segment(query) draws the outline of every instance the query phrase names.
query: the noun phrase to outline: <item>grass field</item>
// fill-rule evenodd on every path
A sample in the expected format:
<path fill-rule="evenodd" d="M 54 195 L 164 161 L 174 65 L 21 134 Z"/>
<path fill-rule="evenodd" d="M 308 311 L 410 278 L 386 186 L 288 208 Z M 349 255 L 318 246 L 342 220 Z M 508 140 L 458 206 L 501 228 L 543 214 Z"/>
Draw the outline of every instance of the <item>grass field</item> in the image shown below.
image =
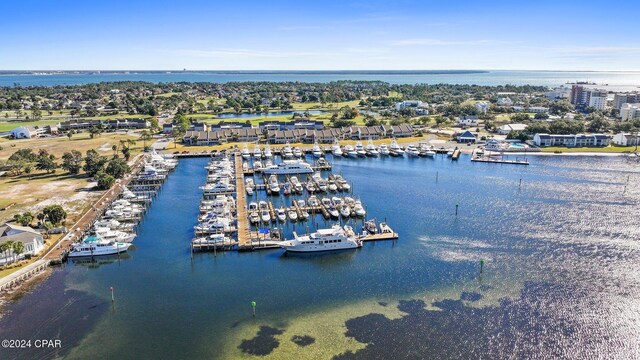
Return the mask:
<path fill-rule="evenodd" d="M 564 153 L 576 153 L 580 152 L 589 153 L 617 153 L 634 152 L 636 148 L 635 146 L 626 146 L 628 147 L 620 146 L 610 146 L 606 147 L 573 147 L 569 148 L 565 147 L 542 147 L 540 148 L 542 152 L 554 152 L 558 151 Z"/>
<path fill-rule="evenodd" d="M 54 125 L 60 122 L 57 120 L 41 120 L 39 121 L 13 121 L 9 122 L 5 121 L 0 121 L 0 132 L 7 132 L 11 130 L 20 126 L 37 126 L 39 127 L 47 125 Z"/>
<path fill-rule="evenodd" d="M 14 214 L 29 210 L 34 212 L 47 205 L 54 204 L 62 204 L 69 213 L 69 219 L 72 220 L 89 207 L 93 198 L 98 196 L 102 192 L 92 191 L 94 184 L 89 182 L 85 174 L 71 175 L 59 169 L 53 174 L 48 174 L 35 170 L 32 174 L 13 177 L 5 176 L 0 178 L 0 209 L 14 202 L 16 204 L 6 211 L 0 211 L 0 223 L 12 218 Z M 137 140 L 137 135 L 117 134 L 107 134 L 91 139 L 88 133 L 80 133 L 73 136 L 71 140 L 65 137 L 13 140 L 1 142 L 0 160 L 5 160 L 18 149 L 32 148 L 36 154 L 39 149 L 45 149 L 59 159 L 66 151 L 77 150 L 83 153 L 90 149 L 95 149 L 101 154 L 109 157 L 113 154 L 112 145 L 119 145 L 120 140 L 132 139 Z M 131 147 L 133 157 L 142 151 L 142 142 L 138 141 L 136 145 Z"/>

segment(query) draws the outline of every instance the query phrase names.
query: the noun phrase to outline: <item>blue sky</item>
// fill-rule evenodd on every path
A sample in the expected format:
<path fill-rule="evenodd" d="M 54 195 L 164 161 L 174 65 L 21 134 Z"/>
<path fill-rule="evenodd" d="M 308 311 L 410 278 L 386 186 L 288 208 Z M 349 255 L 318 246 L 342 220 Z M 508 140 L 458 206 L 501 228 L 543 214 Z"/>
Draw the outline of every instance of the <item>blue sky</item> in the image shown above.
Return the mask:
<path fill-rule="evenodd" d="M 125 69 L 254 70 L 487 69 L 596 70 L 640 70 L 640 28 L 637 21 L 640 5 L 638 1 L 547 0 L 531 1 L 313 1 L 207 1 L 1 0 L 0 5 L 0 70 L 37 69 Z"/>

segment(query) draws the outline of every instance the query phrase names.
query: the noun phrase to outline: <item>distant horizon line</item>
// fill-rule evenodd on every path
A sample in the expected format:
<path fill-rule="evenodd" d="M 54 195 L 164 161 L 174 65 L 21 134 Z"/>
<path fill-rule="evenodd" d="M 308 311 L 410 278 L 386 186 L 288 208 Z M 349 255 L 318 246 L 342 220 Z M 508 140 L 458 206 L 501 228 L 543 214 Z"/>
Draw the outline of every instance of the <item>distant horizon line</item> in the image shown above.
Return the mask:
<path fill-rule="evenodd" d="M 201 69 L 197 70 L 181 69 L 155 69 L 151 70 L 131 69 L 88 69 L 84 70 L 78 69 L 34 69 L 32 70 L 0 70 L 0 74 L 7 75 L 36 75 L 33 73 L 47 73 L 51 75 L 61 74 L 84 73 L 123 73 L 127 72 L 146 73 L 194 73 L 201 72 L 224 73 L 247 73 L 245 74 L 258 73 L 266 74 L 273 73 L 322 73 L 326 74 L 337 73 L 363 73 L 392 74 L 431 73 L 435 74 L 442 73 L 476 73 L 499 72 L 517 71 L 530 72 L 546 72 L 569 73 L 575 72 L 588 73 L 613 73 L 640 72 L 640 70 L 555 70 L 533 69 L 421 69 L 403 70 L 381 69 L 359 70 L 269 70 L 207 70 Z"/>

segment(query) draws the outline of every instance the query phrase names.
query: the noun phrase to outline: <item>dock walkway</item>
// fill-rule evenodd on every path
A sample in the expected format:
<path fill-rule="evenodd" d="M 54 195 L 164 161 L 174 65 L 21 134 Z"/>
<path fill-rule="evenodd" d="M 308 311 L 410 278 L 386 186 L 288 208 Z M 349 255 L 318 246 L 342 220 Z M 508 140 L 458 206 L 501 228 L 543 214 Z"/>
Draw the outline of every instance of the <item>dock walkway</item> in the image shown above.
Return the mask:
<path fill-rule="evenodd" d="M 238 246 L 242 246 L 251 245 L 251 239 L 249 230 L 248 211 L 247 201 L 245 188 L 244 175 L 242 167 L 242 157 L 236 152 L 235 157 L 236 187 L 237 229 Z"/>

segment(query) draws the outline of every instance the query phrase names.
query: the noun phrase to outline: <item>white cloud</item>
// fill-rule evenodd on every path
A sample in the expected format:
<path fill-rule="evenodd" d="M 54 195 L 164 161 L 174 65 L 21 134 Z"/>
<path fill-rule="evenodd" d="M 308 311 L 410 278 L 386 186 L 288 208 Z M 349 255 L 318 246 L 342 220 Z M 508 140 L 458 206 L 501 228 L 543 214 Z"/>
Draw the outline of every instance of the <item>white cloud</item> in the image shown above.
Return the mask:
<path fill-rule="evenodd" d="M 413 39 L 406 39 L 390 41 L 389 44 L 395 46 L 406 46 L 425 45 L 436 46 L 459 45 L 491 45 L 514 44 L 521 43 L 517 41 L 487 40 L 489 39 L 469 40 L 447 40 L 428 38 L 415 38 Z"/>

